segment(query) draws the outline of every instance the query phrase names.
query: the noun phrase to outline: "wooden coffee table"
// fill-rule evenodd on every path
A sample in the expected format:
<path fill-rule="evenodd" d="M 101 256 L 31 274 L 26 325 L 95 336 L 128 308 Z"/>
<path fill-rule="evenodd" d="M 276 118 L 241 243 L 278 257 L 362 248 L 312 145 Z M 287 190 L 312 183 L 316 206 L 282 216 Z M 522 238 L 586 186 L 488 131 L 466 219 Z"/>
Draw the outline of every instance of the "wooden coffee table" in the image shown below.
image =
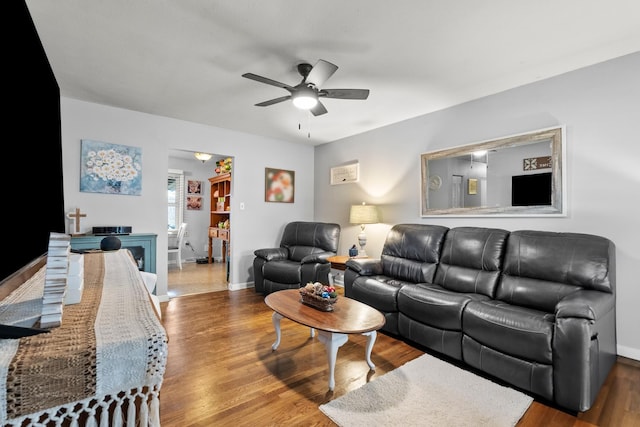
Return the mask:
<path fill-rule="evenodd" d="M 273 311 L 272 320 L 276 334 L 276 340 L 272 346 L 272 350 L 276 350 L 280 343 L 281 338 L 280 319 L 286 318 L 311 328 L 311 337 L 315 336 L 315 330 L 318 330 L 318 339 L 326 346 L 329 368 L 329 390 L 333 390 L 335 386 L 334 374 L 338 348 L 348 341 L 348 334 L 361 334 L 367 336 L 365 359 L 371 370 L 376 369 L 370 358 L 377 334 L 377 330 L 385 324 L 385 319 L 382 313 L 375 309 L 358 301 L 345 297 L 340 296 L 331 312 L 322 311 L 301 303 L 299 289 L 291 289 L 274 292 L 265 297 L 265 302 Z"/>

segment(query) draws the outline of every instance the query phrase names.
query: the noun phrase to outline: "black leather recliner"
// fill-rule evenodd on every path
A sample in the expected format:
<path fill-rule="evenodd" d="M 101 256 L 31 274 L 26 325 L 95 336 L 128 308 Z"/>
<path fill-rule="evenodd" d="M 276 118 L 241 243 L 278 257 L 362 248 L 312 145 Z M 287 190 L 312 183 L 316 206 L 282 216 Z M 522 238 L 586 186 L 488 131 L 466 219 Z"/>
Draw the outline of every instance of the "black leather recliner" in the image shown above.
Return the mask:
<path fill-rule="evenodd" d="M 387 321 L 383 330 L 460 361 L 473 368 L 572 411 L 586 411 L 591 407 L 616 361 L 617 353 L 616 324 L 616 248 L 611 240 L 597 235 L 529 230 L 510 231 L 495 228 L 475 227 L 448 228 L 426 224 L 397 224 L 390 231 L 379 259 L 348 259 L 344 277 L 345 295 L 372 306 L 383 312 Z"/>
<path fill-rule="evenodd" d="M 255 259 L 253 263 L 255 291 L 265 295 L 279 290 L 300 288 L 309 282 L 319 282 L 328 284 L 331 265 L 327 258 L 337 254 L 340 234 L 340 225 L 334 223 L 306 222 L 296 221 L 286 225 L 279 247 L 254 250 Z"/>

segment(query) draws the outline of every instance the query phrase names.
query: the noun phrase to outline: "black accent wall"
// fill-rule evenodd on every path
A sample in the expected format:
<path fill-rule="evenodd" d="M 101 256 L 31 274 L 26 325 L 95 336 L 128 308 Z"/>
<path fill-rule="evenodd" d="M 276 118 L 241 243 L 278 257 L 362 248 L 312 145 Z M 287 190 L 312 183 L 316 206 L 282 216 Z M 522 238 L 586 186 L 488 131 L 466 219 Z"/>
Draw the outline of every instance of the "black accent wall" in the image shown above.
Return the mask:
<path fill-rule="evenodd" d="M 60 115 L 60 91 L 25 2 L 21 0 L 1 2 L 6 29 L 3 46 L 4 53 L 3 124 L 3 138 L 1 151 L 4 167 L 1 184 L 5 189 L 4 203 L 0 209 L 0 224 L 4 249 L 0 264 L 0 281 L 47 252 L 49 232 L 65 232 L 65 214 L 64 210 L 61 130 Z"/>

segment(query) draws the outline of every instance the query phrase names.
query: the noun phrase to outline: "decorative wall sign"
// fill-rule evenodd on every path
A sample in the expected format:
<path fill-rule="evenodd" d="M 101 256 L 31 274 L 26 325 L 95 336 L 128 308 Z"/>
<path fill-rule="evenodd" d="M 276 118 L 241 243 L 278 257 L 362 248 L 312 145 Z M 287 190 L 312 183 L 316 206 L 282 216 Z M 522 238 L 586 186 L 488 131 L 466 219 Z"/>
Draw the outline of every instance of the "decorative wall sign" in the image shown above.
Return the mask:
<path fill-rule="evenodd" d="M 354 163 L 348 165 L 333 167 L 331 170 L 330 184 L 334 185 L 350 183 L 359 182 L 359 163 Z"/>
<path fill-rule="evenodd" d="M 81 192 L 101 193 L 131 195 L 140 195 L 142 178 L 142 159 L 141 148 L 82 139 L 81 144 L 81 165 L 80 188 Z"/>
<path fill-rule="evenodd" d="M 523 159 L 523 170 L 535 170 L 548 168 L 552 168 L 552 163 L 551 156 L 545 156 L 541 157 Z"/>
<path fill-rule="evenodd" d="M 293 203 L 295 192 L 294 188 L 295 182 L 295 173 L 294 171 L 269 168 L 265 168 L 265 202 L 274 202 Z"/>

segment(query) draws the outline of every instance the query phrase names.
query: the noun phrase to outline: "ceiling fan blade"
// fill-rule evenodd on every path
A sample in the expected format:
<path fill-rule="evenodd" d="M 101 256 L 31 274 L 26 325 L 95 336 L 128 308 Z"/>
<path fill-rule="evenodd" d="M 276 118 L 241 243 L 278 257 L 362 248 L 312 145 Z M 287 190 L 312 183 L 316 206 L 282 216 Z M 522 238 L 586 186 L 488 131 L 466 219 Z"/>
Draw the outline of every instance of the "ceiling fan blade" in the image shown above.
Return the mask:
<path fill-rule="evenodd" d="M 246 73 L 241 76 L 258 82 L 259 82 L 279 87 L 287 90 L 291 92 L 295 89 L 292 86 L 264 77 L 251 73 Z"/>
<path fill-rule="evenodd" d="M 320 102 L 318 100 L 318 102 L 314 108 L 310 109 L 311 113 L 315 116 L 318 116 L 324 114 L 328 112 L 324 105 Z"/>
<path fill-rule="evenodd" d="M 366 89 L 324 89 L 318 92 L 318 96 L 321 97 L 339 99 L 343 99 L 364 100 L 368 98 L 370 90 Z"/>
<path fill-rule="evenodd" d="M 286 95 L 288 96 L 285 96 L 273 99 L 256 104 L 254 105 L 263 107 L 268 106 L 285 101 L 291 99 L 291 95 Z"/>
<path fill-rule="evenodd" d="M 338 66 L 326 61 L 320 59 L 313 67 L 305 79 L 305 83 L 312 84 L 317 88 L 324 84 L 328 78 L 329 78 L 335 73 L 338 68 Z"/>

